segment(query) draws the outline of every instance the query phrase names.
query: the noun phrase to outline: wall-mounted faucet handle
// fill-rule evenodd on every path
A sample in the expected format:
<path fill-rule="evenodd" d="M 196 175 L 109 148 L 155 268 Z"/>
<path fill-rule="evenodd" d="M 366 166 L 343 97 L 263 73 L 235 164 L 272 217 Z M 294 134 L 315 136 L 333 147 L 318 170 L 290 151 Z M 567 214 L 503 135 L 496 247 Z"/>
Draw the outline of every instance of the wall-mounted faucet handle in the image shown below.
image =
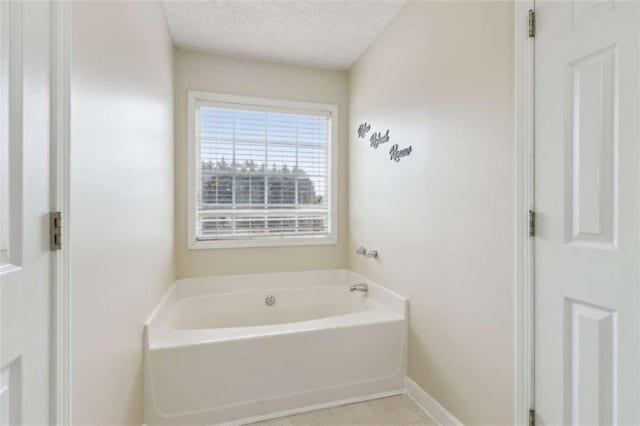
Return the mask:
<path fill-rule="evenodd" d="M 377 250 L 371 250 L 366 253 L 366 255 L 367 257 L 376 258 L 378 257 L 378 253 Z"/>
<path fill-rule="evenodd" d="M 356 250 L 356 253 L 362 255 L 366 255 L 367 253 L 367 251 L 365 247 L 361 246 Z"/>
<path fill-rule="evenodd" d="M 368 293 L 368 285 L 365 283 L 361 283 L 359 284 L 351 285 L 350 290 L 350 292 L 358 291 L 361 292 Z"/>

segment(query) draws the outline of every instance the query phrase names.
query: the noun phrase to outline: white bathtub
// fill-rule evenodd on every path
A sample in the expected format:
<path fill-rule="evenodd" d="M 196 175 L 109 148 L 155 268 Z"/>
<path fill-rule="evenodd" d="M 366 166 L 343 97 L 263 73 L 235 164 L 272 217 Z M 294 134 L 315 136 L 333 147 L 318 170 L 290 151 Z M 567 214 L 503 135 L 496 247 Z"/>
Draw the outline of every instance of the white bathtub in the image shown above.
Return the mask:
<path fill-rule="evenodd" d="M 321 271 L 215 277 L 181 280 L 175 284 L 154 312 L 146 325 L 145 340 L 145 421 L 146 425 L 185 424 L 207 425 L 221 423 L 239 424 L 319 407 L 366 399 L 401 392 L 405 375 L 407 327 L 405 299 L 347 270 Z M 369 293 L 349 292 L 349 285 L 363 282 L 369 285 Z M 275 296 L 276 303 L 267 307 L 265 297 Z"/>

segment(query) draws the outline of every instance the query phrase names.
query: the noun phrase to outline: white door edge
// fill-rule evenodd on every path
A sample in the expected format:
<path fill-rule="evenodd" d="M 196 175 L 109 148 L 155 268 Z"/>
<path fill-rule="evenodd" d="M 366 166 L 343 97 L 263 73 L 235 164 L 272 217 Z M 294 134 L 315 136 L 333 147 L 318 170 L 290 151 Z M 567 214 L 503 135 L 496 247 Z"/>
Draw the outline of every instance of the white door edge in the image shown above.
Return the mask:
<path fill-rule="evenodd" d="M 533 238 L 529 237 L 528 226 L 528 215 L 530 210 L 534 210 L 534 166 L 533 148 L 534 144 L 534 38 L 529 37 L 528 22 L 529 10 L 534 10 L 534 0 L 516 1 L 514 6 L 515 92 L 515 172 L 516 178 L 515 189 L 515 251 L 514 255 L 515 267 L 515 297 L 514 304 L 515 322 L 514 375 L 515 379 L 514 424 L 519 425 L 528 425 L 528 411 L 534 407 L 534 385 L 533 381 L 534 347 L 533 291 L 534 287 L 533 266 Z"/>
<path fill-rule="evenodd" d="M 72 425 L 71 397 L 72 393 L 71 370 L 71 316 L 69 235 L 70 237 L 70 181 L 69 177 L 70 167 L 70 78 L 71 56 L 71 2 L 51 1 L 51 43 L 52 73 L 51 77 L 52 87 L 51 99 L 52 187 L 52 211 L 61 211 L 63 220 L 62 241 L 62 249 L 52 255 L 53 277 L 52 317 L 51 330 L 52 334 L 51 367 L 51 419 L 53 424 L 63 426 Z"/>

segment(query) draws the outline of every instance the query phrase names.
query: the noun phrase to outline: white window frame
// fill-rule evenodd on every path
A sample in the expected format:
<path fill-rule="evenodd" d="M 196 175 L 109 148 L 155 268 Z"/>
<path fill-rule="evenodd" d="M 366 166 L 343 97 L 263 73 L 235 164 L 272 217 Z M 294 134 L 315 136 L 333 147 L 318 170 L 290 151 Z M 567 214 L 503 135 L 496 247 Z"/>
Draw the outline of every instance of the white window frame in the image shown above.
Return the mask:
<path fill-rule="evenodd" d="M 313 103 L 278 99 L 241 96 L 190 90 L 188 94 L 188 158 L 187 162 L 188 172 L 188 234 L 187 239 L 188 249 L 194 250 L 203 249 L 260 247 L 302 246 L 319 245 L 332 245 L 337 243 L 338 227 L 338 190 L 337 186 L 338 178 L 337 156 L 338 144 L 338 109 L 336 104 Z M 289 109 L 293 112 L 316 112 L 321 111 L 329 114 L 330 128 L 328 139 L 328 185 L 329 193 L 328 197 L 329 221 L 328 234 L 324 236 L 301 237 L 289 236 L 266 238 L 240 239 L 236 238 L 202 239 L 197 239 L 197 167 L 196 156 L 198 151 L 196 133 L 196 106 L 208 103 L 229 103 L 254 107 L 258 106 L 266 108 Z"/>

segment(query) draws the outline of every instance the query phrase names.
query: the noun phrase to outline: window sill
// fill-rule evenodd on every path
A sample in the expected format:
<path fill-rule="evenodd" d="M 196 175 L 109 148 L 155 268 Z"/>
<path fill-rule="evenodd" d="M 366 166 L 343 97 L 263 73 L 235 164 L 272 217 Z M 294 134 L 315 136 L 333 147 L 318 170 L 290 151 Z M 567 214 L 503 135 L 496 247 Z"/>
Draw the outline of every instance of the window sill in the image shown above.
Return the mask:
<path fill-rule="evenodd" d="M 236 240 L 231 239 L 207 240 L 191 240 L 188 247 L 189 250 L 215 249 L 234 248 L 263 248 L 276 247 L 299 246 L 333 245 L 337 244 L 337 238 L 333 235 L 323 237 L 303 237 L 297 238 L 293 237 L 281 238 L 274 237 L 273 239 L 258 239 Z"/>

